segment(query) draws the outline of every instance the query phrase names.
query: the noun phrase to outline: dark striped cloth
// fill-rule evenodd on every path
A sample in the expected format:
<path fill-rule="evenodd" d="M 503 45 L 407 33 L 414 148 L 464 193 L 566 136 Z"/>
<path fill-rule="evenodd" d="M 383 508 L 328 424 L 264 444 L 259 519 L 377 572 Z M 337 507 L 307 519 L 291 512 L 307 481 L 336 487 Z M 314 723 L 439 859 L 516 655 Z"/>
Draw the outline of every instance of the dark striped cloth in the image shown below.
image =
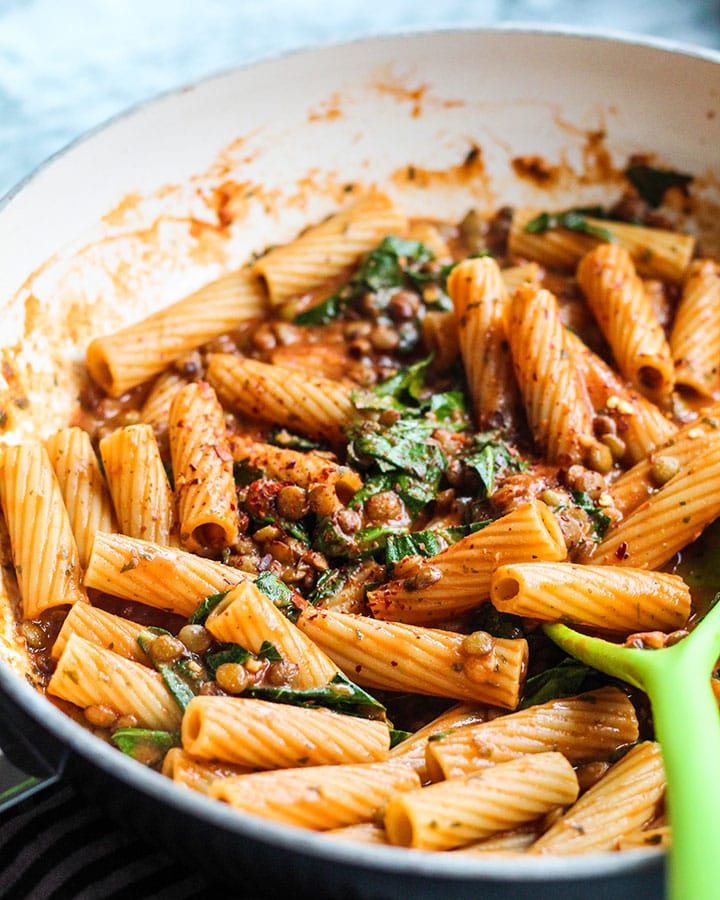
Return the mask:
<path fill-rule="evenodd" d="M 4 900 L 143 900 L 150 897 L 159 900 L 201 900 L 215 895 L 229 897 L 227 890 L 210 886 L 201 875 L 183 868 L 162 852 L 145 844 L 118 828 L 70 786 L 61 783 L 39 793 L 0 815 L 0 897 Z"/>

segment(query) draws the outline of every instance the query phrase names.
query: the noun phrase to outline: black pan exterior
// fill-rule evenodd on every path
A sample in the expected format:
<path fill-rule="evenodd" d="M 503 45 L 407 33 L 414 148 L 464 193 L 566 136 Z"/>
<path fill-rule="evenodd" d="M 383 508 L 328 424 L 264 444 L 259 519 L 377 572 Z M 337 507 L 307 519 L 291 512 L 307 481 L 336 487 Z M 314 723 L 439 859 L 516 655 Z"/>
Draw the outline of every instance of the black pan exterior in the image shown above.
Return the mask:
<path fill-rule="evenodd" d="M 396 900 L 400 896 L 419 900 L 558 900 L 607 900 L 608 895 L 629 900 L 656 900 L 664 895 L 665 859 L 662 853 L 632 853 L 556 858 L 481 859 L 332 841 L 320 835 L 249 817 L 191 791 L 181 790 L 169 780 L 126 757 L 79 726 L 11 672 L 0 666 L 0 741 L 16 764 L 41 778 L 53 772 L 62 774 L 121 826 L 161 847 L 186 867 L 197 868 L 209 880 L 223 885 L 223 897 L 276 898 L 290 889 L 293 897 L 317 900 Z"/>

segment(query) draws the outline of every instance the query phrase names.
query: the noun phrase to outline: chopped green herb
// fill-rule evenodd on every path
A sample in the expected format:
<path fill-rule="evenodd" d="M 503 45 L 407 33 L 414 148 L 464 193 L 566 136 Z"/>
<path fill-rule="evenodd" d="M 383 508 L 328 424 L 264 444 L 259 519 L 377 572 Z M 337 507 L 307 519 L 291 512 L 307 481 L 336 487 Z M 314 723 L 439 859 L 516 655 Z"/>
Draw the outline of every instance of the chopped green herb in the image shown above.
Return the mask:
<path fill-rule="evenodd" d="M 270 430 L 267 438 L 267 442 L 284 448 L 307 452 L 321 448 L 321 444 L 304 437 L 290 433 L 285 428 L 275 427 Z"/>
<path fill-rule="evenodd" d="M 686 195 L 688 187 L 693 180 L 693 176 L 675 171 L 656 168 L 648 165 L 638 164 L 627 167 L 625 173 L 629 180 L 641 196 L 652 208 L 656 208 L 662 204 L 666 191 L 673 187 L 679 187 Z"/>
<path fill-rule="evenodd" d="M 265 639 L 262 643 L 257 655 L 257 659 L 265 659 L 271 662 L 278 662 L 282 661 L 282 656 L 273 643 Z"/>
<path fill-rule="evenodd" d="M 201 602 L 189 618 L 189 624 L 204 624 L 208 616 L 225 597 L 229 591 L 226 591 L 210 595 Z"/>
<path fill-rule="evenodd" d="M 421 290 L 432 284 L 437 285 L 437 291 L 425 301 L 442 308 L 450 308 L 444 286 L 450 267 L 440 267 L 438 271 L 429 271 L 423 267 L 435 259 L 432 251 L 424 243 L 388 236 L 378 247 L 367 254 L 348 283 L 337 292 L 311 308 L 297 315 L 294 320 L 298 325 L 321 325 L 326 324 L 341 315 L 361 297 L 370 291 L 379 297 L 381 306 L 386 305 L 396 291 L 409 287 Z"/>
<path fill-rule="evenodd" d="M 204 662 L 214 679 L 218 669 L 221 665 L 228 663 L 243 665 L 250 659 L 259 660 L 263 659 L 271 662 L 282 662 L 282 657 L 275 645 L 268 641 L 264 641 L 256 655 L 238 643 L 223 643 L 217 646 L 210 652 L 205 655 Z"/>
<path fill-rule="evenodd" d="M 358 549 L 354 537 L 345 533 L 335 519 L 329 516 L 319 516 L 312 538 L 312 548 L 330 558 L 356 556 Z"/>
<path fill-rule="evenodd" d="M 400 409 L 420 402 L 426 373 L 431 361 L 431 356 L 402 370 L 376 387 L 372 392 L 375 398 L 389 398 L 392 402 L 389 407 Z M 387 408 L 385 404 L 377 405 L 371 402 L 366 408 Z"/>
<path fill-rule="evenodd" d="M 256 481 L 265 478 L 266 474 L 263 469 L 252 465 L 246 460 L 236 460 L 233 464 L 233 474 L 235 482 L 238 487 L 246 487 Z"/>
<path fill-rule="evenodd" d="M 286 687 L 255 687 L 245 690 L 244 696 L 307 707 L 325 707 L 344 714 L 375 719 L 385 719 L 386 708 L 369 694 L 339 672 L 327 686 L 302 690 L 297 690 Z"/>
<path fill-rule="evenodd" d="M 571 658 L 566 658 L 556 666 L 528 679 L 526 683 L 523 699 L 518 708 L 523 709 L 555 699 L 576 694 L 582 690 L 586 682 L 599 676 L 597 671 Z"/>
<path fill-rule="evenodd" d="M 390 728 L 390 749 L 392 749 L 412 735 L 412 732 L 405 731 L 400 729 Z"/>
<path fill-rule="evenodd" d="M 313 605 L 317 605 L 329 598 L 334 596 L 345 587 L 352 575 L 358 571 L 360 567 L 359 562 L 348 566 L 335 568 L 329 568 L 320 574 L 318 578 L 314 589 L 308 597 L 309 602 Z"/>
<path fill-rule="evenodd" d="M 356 392 L 354 399 L 357 410 L 369 415 L 349 429 L 348 460 L 367 473 L 364 486 L 353 497 L 351 504 L 356 506 L 377 493 L 395 490 L 412 514 L 417 514 L 435 497 L 447 466 L 447 459 L 432 435 L 436 428 L 459 430 L 467 428 L 469 423 L 461 395 L 453 391 L 433 396 L 423 397 L 424 376 L 430 360 L 425 359 L 403 370 L 371 391 Z M 383 426 L 372 418 L 372 410 L 397 410 L 401 415 L 392 424 Z"/>
<path fill-rule="evenodd" d="M 417 555 L 428 557 L 433 556 L 445 548 L 447 544 L 437 532 L 428 530 L 424 531 L 392 535 L 387 538 L 386 547 L 386 561 L 388 565 L 393 565 L 408 556 Z"/>
<path fill-rule="evenodd" d="M 592 523 L 593 527 L 593 539 L 600 542 L 606 534 L 611 524 L 611 517 L 599 507 L 595 505 L 590 497 L 587 493 L 580 491 L 572 491 L 571 494 L 574 504 L 579 508 L 586 512 Z"/>
<path fill-rule="evenodd" d="M 249 650 L 236 643 L 222 643 L 214 650 L 206 654 L 204 660 L 207 667 L 213 678 L 215 678 L 218 668 L 222 665 L 228 663 L 233 663 L 242 665 L 254 656 Z"/>
<path fill-rule="evenodd" d="M 207 671 L 203 665 L 189 654 L 167 661 L 154 659 L 151 650 L 152 642 L 158 635 L 171 634 L 163 629 L 149 627 L 137 637 L 138 643 L 142 650 L 149 656 L 164 682 L 180 709 L 184 711 L 191 700 L 200 693 L 202 686 L 208 679 Z"/>
<path fill-rule="evenodd" d="M 295 316 L 294 323 L 301 326 L 322 325 L 327 324 L 344 313 L 354 299 L 353 294 L 345 287 L 340 293 L 334 294 L 312 307 Z"/>
<path fill-rule="evenodd" d="M 362 556 L 366 556 L 385 549 L 390 538 L 405 531 L 391 526 L 375 526 L 357 531 L 354 536 L 357 546 L 358 554 Z"/>
<path fill-rule="evenodd" d="M 167 751 L 174 747 L 181 746 L 180 734 L 165 731 L 136 728 L 117 729 L 111 736 L 111 741 L 125 754 L 151 767 L 159 767 Z"/>
<path fill-rule="evenodd" d="M 428 742 L 436 742 L 453 733 L 454 729 L 449 729 L 444 731 L 434 733 L 428 736 Z"/>
<path fill-rule="evenodd" d="M 471 534 L 478 532 L 492 523 L 496 519 L 488 519 L 480 521 L 472 522 L 467 524 L 456 526 L 451 526 L 443 529 L 439 532 L 447 539 L 449 544 L 454 543 Z"/>
<path fill-rule="evenodd" d="M 489 431 L 474 435 L 471 447 L 462 458 L 463 463 L 476 472 L 481 481 L 485 498 L 493 495 L 498 477 L 513 472 L 518 472 L 527 468 L 527 463 L 520 458 L 517 454 L 512 452 L 510 447 L 499 431 Z"/>
<path fill-rule="evenodd" d="M 280 578 L 270 571 L 264 571 L 255 578 L 254 583 L 259 590 L 272 600 L 275 605 L 280 608 L 292 603 L 292 591 Z"/>
<path fill-rule="evenodd" d="M 564 228 L 572 231 L 586 233 L 607 242 L 614 242 L 614 237 L 607 229 L 588 222 L 587 217 L 604 218 L 604 211 L 599 207 L 587 207 L 585 208 L 577 208 L 555 213 L 543 212 L 531 220 L 525 227 L 526 232 L 538 234 L 542 234 L 551 229 Z"/>

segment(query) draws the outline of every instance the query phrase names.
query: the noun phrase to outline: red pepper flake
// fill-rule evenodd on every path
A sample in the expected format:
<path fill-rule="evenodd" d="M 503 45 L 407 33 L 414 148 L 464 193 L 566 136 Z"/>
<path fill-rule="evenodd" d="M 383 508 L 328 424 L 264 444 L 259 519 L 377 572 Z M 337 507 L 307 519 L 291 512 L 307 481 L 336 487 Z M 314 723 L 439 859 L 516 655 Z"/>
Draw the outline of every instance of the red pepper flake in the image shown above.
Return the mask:
<path fill-rule="evenodd" d="M 623 541 L 619 545 L 616 551 L 615 555 L 618 560 L 622 560 L 627 559 L 629 555 L 627 551 L 628 549 L 627 542 Z"/>

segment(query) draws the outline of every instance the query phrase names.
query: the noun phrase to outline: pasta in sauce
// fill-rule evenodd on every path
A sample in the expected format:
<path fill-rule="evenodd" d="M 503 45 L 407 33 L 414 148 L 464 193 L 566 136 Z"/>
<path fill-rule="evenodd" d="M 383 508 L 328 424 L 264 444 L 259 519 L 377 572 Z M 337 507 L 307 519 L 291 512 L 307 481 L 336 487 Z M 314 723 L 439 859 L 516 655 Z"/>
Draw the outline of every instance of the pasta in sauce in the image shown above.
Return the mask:
<path fill-rule="evenodd" d="M 23 630 L 51 700 L 131 755 L 181 784 L 250 813 L 353 840 L 465 853 L 571 853 L 668 844 L 662 764 L 643 699 L 563 656 L 542 635 L 542 621 L 565 621 L 641 647 L 681 640 L 697 611 L 675 559 L 720 513 L 719 346 L 700 339 L 692 324 L 712 330 L 720 319 L 717 263 L 699 258 L 693 237 L 675 232 L 631 190 L 613 211 L 502 210 L 486 219 L 471 211 L 459 225 L 409 220 L 376 191 L 250 264 L 141 322 L 92 342 L 87 353 L 89 383 L 79 420 L 46 442 L 0 448 L 0 493 L 24 609 Z"/>

